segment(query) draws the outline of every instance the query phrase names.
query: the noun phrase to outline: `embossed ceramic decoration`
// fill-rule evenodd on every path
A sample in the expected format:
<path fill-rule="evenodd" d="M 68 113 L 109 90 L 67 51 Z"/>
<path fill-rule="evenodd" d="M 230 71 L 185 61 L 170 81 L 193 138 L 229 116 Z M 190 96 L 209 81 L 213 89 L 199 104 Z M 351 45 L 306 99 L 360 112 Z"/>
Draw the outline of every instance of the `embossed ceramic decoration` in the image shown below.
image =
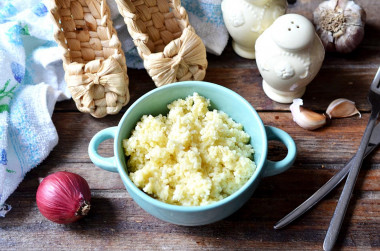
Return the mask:
<path fill-rule="evenodd" d="M 258 68 L 263 78 L 263 89 L 267 96 L 273 100 L 282 103 L 291 103 L 293 99 L 301 97 L 304 93 L 308 84 L 312 81 L 320 69 L 324 58 L 325 52 L 324 48 L 318 36 L 315 32 L 314 27 L 310 21 L 303 16 L 296 14 L 287 14 L 280 17 L 257 39 L 255 48 L 256 50 L 256 60 Z"/>
<path fill-rule="evenodd" d="M 228 31 L 232 38 L 233 39 L 232 44 L 234 51 L 240 56 L 245 58 L 254 59 L 255 57 L 255 43 L 257 39 L 263 32 L 266 29 L 273 23 L 275 19 L 282 15 L 286 12 L 287 2 L 286 0 L 223 0 L 221 5 L 224 21 Z"/>

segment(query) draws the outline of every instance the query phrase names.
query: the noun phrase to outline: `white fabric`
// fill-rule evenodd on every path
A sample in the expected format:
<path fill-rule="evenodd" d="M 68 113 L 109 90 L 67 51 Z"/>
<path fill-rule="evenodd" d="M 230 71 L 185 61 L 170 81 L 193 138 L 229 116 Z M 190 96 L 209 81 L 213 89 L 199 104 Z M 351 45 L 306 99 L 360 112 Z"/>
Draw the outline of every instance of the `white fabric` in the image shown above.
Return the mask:
<path fill-rule="evenodd" d="M 18 187 L 14 185 L 19 184 L 23 179 L 26 173 L 32 168 L 36 166 L 44 160 L 50 152 L 58 143 L 58 135 L 51 119 L 55 104 L 61 93 L 57 91 L 52 87 L 44 83 L 33 86 L 27 86 L 18 92 L 12 102 L 10 116 L 10 121 L 8 131 L 8 169 L 3 186 L 2 194 L 3 198 L 7 198 Z M 31 95 L 35 98 L 30 98 Z"/>
<path fill-rule="evenodd" d="M 10 206 L 5 204 L 6 200 L 17 187 L 29 170 L 42 162 L 58 142 L 58 136 L 51 118 L 56 101 L 65 99 L 69 97 L 64 78 L 60 52 L 54 40 L 51 26 L 45 24 L 52 24 L 46 6 L 39 0 L 24 1 L 20 0 L 6 0 L 0 2 L 0 132 L 0 217 L 10 210 Z"/>

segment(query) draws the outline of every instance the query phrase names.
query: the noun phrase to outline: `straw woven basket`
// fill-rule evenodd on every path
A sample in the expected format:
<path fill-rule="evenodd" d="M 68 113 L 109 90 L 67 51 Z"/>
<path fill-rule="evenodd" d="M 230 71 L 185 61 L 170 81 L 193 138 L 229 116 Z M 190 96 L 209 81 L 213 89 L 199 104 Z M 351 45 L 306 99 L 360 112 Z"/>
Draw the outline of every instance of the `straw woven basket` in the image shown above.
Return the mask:
<path fill-rule="evenodd" d="M 128 103 L 130 97 L 128 88 L 129 80 L 127 74 L 127 68 L 123 51 L 110 17 L 110 12 L 105 0 L 50 0 L 50 12 L 56 24 L 54 38 L 63 50 L 63 64 L 65 72 L 65 80 L 78 109 L 82 112 L 88 113 L 98 118 L 106 116 L 108 114 L 117 114 L 123 106 Z"/>
<path fill-rule="evenodd" d="M 157 86 L 161 86 L 167 84 L 180 81 L 191 80 L 204 80 L 207 65 L 206 50 L 202 41 L 189 23 L 187 12 L 181 5 L 180 0 L 115 0 L 118 6 L 119 12 L 123 16 L 129 32 L 132 37 L 137 48 L 140 56 L 144 61 L 144 66 Z"/>

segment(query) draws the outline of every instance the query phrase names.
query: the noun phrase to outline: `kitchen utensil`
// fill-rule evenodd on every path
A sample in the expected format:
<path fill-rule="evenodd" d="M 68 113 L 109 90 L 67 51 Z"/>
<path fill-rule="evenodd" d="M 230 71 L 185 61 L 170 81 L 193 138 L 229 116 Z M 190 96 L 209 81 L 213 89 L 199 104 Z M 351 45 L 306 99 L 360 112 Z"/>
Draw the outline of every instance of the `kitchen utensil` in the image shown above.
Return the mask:
<path fill-rule="evenodd" d="M 318 190 L 304 202 L 291 212 L 283 218 L 276 223 L 274 227 L 276 229 L 280 229 L 286 226 L 292 222 L 314 206 L 316 204 L 323 198 L 343 180 L 349 172 L 352 166 L 354 158 L 352 158 L 346 165 Z M 365 151 L 365 157 L 371 153 L 380 143 L 380 123 L 378 123 L 373 132 L 371 136 L 370 141 Z"/>
<path fill-rule="evenodd" d="M 283 15 L 277 18 L 270 27 L 265 30 L 258 38 L 255 44 L 256 61 L 258 69 L 263 79 L 262 84 L 265 94 L 271 99 L 280 103 L 291 103 L 294 99 L 299 98 L 305 93 L 307 85 L 310 84 L 319 71 L 325 56 L 325 51 L 322 43 L 309 19 L 301 15 L 292 13 Z"/>
<path fill-rule="evenodd" d="M 249 59 L 255 59 L 255 43 L 259 36 L 280 16 L 285 14 L 287 7 L 287 0 L 265 0 L 261 1 L 239 0 L 223 0 L 221 4 L 222 16 L 227 29 L 232 38 L 232 49 L 240 56 Z"/>
<path fill-rule="evenodd" d="M 353 190 L 356 182 L 363 159 L 366 147 L 371 136 L 374 126 L 379 115 L 380 109 L 380 66 L 376 75 L 370 87 L 368 98 L 372 108 L 370 117 L 365 131 L 359 147 L 357 152 L 353 159 L 353 163 L 344 187 L 328 229 L 324 242 L 323 246 L 324 250 L 332 250 L 339 233 Z"/>

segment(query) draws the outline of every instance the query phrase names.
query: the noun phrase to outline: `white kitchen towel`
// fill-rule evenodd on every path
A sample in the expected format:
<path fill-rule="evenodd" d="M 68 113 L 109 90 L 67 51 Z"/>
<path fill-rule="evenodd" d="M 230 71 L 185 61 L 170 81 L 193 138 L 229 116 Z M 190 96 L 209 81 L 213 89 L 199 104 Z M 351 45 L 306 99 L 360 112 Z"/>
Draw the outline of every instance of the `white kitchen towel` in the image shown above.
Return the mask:
<path fill-rule="evenodd" d="M 58 142 L 58 136 L 50 117 L 57 99 L 69 98 L 63 93 L 68 93 L 63 77 L 62 61 L 60 62 L 60 54 L 57 45 L 53 40 L 52 26 L 46 25 L 51 23 L 46 6 L 39 0 L 26 1 L 22 0 L 0 1 L 0 132 L 0 216 L 3 216 L 12 208 L 4 203 L 10 195 L 17 187 L 29 170 L 43 161 Z"/>
<path fill-rule="evenodd" d="M 41 83 L 36 85 L 27 85 L 19 90 L 11 102 L 10 115 L 8 128 L 7 163 L 4 182 L 2 188 L 2 201 L 9 197 L 17 187 L 29 170 L 42 162 L 49 154 L 58 142 L 58 135 L 51 119 L 55 104 L 61 93 L 48 84 Z M 5 212 L 10 210 L 11 207 L 6 204 L 2 211 L 0 211 L 0 215 L 4 216 Z"/>
<path fill-rule="evenodd" d="M 53 26 L 45 3 L 50 0 L 0 0 L 0 142 L 0 216 L 4 216 L 12 207 L 4 203 L 23 179 L 26 173 L 43 161 L 58 142 L 58 135 L 50 118 L 56 102 L 71 97 L 65 83 L 60 51 L 53 38 Z M 190 22 L 203 41 L 208 51 L 219 56 L 228 42 L 228 34 L 223 22 L 220 4 L 222 0 L 183 0 L 182 5 L 187 9 Z M 112 18 L 125 52 L 128 68 L 143 68 L 143 63 L 139 56 L 122 18 L 118 11 L 114 0 L 106 1 L 110 7 Z"/>
<path fill-rule="evenodd" d="M 229 35 L 226 28 L 224 24 L 221 8 L 221 4 L 222 0 L 202 0 L 196 1 L 186 0 L 182 1 L 182 5 L 188 12 L 189 17 L 189 21 L 196 31 L 196 33 L 200 36 L 206 47 L 208 52 L 216 55 L 220 55 L 223 51 L 228 41 Z"/>

